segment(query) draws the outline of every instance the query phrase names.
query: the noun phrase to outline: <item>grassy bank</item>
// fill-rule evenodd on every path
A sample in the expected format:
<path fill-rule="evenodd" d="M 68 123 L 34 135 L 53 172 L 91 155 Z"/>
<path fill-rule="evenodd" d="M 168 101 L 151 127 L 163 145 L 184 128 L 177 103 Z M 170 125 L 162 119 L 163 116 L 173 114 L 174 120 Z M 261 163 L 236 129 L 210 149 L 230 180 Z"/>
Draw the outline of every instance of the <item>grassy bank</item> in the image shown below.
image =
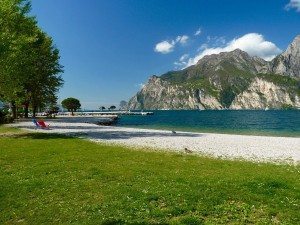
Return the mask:
<path fill-rule="evenodd" d="M 258 164 L 244 162 L 220 160 L 182 154 L 136 151 L 120 147 L 100 145 L 79 139 L 56 135 L 27 133 L 14 129 L 0 127 L 0 224 L 182 224 L 245 224 L 249 223 L 268 224 L 297 224 L 300 220 L 300 166 L 295 167 L 284 165 Z"/>

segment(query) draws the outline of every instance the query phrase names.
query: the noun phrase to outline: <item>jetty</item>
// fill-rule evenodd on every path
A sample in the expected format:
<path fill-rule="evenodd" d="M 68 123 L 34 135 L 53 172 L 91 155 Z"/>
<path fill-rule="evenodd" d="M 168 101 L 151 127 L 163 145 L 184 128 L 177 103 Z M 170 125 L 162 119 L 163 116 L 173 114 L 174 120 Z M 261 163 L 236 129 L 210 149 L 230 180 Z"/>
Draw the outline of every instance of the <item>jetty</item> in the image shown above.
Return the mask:
<path fill-rule="evenodd" d="M 74 116 L 84 116 L 86 117 L 91 116 L 95 117 L 100 116 L 98 117 L 113 116 L 130 115 L 142 116 L 153 115 L 154 113 L 149 111 L 145 112 L 141 111 L 104 111 L 97 112 L 89 111 L 85 112 L 85 111 L 83 112 L 74 112 Z M 70 116 L 70 112 L 60 112 L 56 115 L 59 116 Z"/>
<path fill-rule="evenodd" d="M 153 112 L 145 112 L 139 111 L 141 112 L 133 111 L 135 112 L 127 111 L 102 111 L 98 112 L 88 111 L 82 111 L 80 112 L 74 112 L 74 116 L 73 114 L 72 116 L 70 112 L 60 112 L 55 115 L 55 118 L 65 120 L 63 119 L 68 119 L 68 121 L 73 121 L 85 123 L 93 123 L 99 125 L 110 126 L 116 124 L 121 116 L 124 115 L 145 116 L 149 115 L 153 115 Z"/>

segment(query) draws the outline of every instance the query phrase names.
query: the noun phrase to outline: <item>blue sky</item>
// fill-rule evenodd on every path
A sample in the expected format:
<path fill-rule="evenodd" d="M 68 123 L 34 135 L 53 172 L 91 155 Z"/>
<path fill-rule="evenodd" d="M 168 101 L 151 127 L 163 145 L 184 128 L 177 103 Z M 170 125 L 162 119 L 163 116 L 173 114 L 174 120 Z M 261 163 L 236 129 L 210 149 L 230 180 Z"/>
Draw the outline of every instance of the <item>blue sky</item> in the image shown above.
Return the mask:
<path fill-rule="evenodd" d="M 300 0 L 244 0 L 202 0 L 106 0 L 32 0 L 32 14 L 36 16 L 40 25 L 54 40 L 61 53 L 61 62 L 65 71 L 63 75 L 65 83 L 59 94 L 60 100 L 71 96 L 80 99 L 83 109 L 96 109 L 100 106 L 118 105 L 121 100 L 127 100 L 139 90 L 142 84 L 146 82 L 149 76 L 154 74 L 159 75 L 170 70 L 183 68 L 194 63 L 205 54 L 217 53 L 221 51 L 229 51 L 236 47 L 241 48 L 252 55 L 258 55 L 269 60 L 276 54 L 285 49 L 295 36 L 300 34 Z"/>

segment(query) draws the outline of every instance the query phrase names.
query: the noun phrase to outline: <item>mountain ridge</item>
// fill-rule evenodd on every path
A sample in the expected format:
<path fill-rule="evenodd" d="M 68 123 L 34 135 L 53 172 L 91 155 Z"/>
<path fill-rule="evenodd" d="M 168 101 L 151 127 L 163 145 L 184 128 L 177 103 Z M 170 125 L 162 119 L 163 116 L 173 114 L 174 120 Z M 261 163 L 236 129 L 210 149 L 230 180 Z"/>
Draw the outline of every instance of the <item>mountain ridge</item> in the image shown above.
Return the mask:
<path fill-rule="evenodd" d="M 128 104 L 128 109 L 245 109 L 284 108 L 299 108 L 300 106 L 300 46 L 300 35 L 298 35 L 288 47 L 286 51 L 277 56 L 271 61 L 267 61 L 255 56 L 251 56 L 238 48 L 230 52 L 222 52 L 218 54 L 207 55 L 202 58 L 194 65 L 179 71 L 170 71 L 160 76 L 151 76 L 145 86 L 134 96 L 130 100 Z"/>

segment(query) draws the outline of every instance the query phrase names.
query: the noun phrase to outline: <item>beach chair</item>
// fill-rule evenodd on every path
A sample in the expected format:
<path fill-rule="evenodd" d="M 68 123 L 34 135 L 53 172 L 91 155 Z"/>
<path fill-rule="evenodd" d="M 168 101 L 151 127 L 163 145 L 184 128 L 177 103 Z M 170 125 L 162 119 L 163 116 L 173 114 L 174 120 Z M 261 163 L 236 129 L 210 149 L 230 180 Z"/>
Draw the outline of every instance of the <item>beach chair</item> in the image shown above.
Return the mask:
<path fill-rule="evenodd" d="M 40 128 L 40 126 L 37 121 L 38 120 L 34 119 L 32 121 L 36 127 L 37 128 L 35 129 Z"/>
<path fill-rule="evenodd" d="M 40 121 L 37 121 L 38 125 L 43 129 L 49 129 L 49 125 L 45 125 L 47 124 L 42 120 L 38 120 Z"/>

